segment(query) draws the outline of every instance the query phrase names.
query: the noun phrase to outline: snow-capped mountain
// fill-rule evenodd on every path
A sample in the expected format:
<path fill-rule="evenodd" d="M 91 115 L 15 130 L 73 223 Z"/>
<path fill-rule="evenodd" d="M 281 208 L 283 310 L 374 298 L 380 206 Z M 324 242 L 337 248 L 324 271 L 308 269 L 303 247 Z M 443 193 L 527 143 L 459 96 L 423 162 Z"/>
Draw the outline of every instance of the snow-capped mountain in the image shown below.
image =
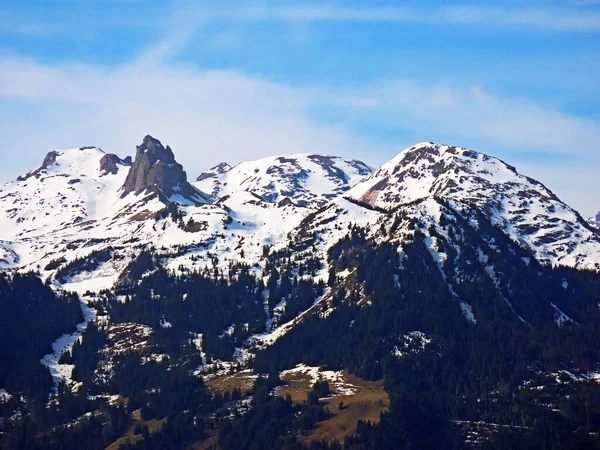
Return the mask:
<path fill-rule="evenodd" d="M 233 197 L 241 191 L 248 192 L 261 201 L 268 203 L 292 203 L 297 206 L 310 208 L 323 205 L 347 190 L 365 176 L 371 173 L 370 167 L 360 161 L 328 155 L 310 154 L 296 154 L 265 158 L 254 161 L 243 162 L 232 168 L 224 162 L 202 174 L 193 185 L 215 197 Z"/>
<path fill-rule="evenodd" d="M 50 152 L 45 158 L 42 166 L 13 181 L 2 186 L 0 200 L 4 213 L 0 218 L 0 226 L 3 231 L 3 239 L 27 238 L 41 236 L 105 216 L 118 198 L 117 192 L 122 184 L 126 169 L 131 163 L 94 147 L 83 147 L 78 149 Z"/>
<path fill-rule="evenodd" d="M 527 299 L 512 295 L 515 272 L 535 278 L 541 269 L 562 266 L 578 269 L 600 270 L 600 236 L 572 209 L 539 182 L 518 173 L 515 168 L 496 158 L 467 149 L 423 142 L 406 150 L 361 181 L 345 194 L 309 216 L 275 250 L 293 249 L 299 262 L 316 257 L 328 263 L 320 273 L 321 279 L 331 278 L 331 269 L 340 265 L 335 259 L 361 260 L 359 256 L 344 246 L 342 251 L 334 250 L 337 243 L 349 238 L 349 230 L 364 229 L 370 245 L 397 247 L 401 262 L 414 252 L 416 242 L 421 242 L 438 268 L 450 294 L 467 318 L 474 323 L 487 307 L 481 304 L 471 304 L 472 290 L 477 283 L 489 284 L 490 288 L 513 316 L 529 325 L 544 318 L 559 325 L 574 320 L 568 315 L 569 301 L 559 300 L 570 286 L 566 281 L 554 280 L 554 297 Z M 364 287 L 354 279 L 354 272 L 345 270 L 336 276 L 346 291 L 361 291 Z M 326 317 L 333 309 L 334 291 L 316 304 L 310 313 Z M 290 324 L 286 324 L 277 334 L 291 330 Z"/>
<path fill-rule="evenodd" d="M 588 219 L 588 223 L 592 225 L 594 227 L 600 229 L 600 212 L 594 216 L 593 216 Z"/>
<path fill-rule="evenodd" d="M 293 154 L 244 162 L 234 167 L 223 163 L 200 176 L 194 186 L 216 198 L 215 204 L 224 207 L 241 226 L 236 235 L 237 242 L 231 243 L 248 262 L 255 263 L 261 259 L 263 246 L 277 245 L 286 242 L 286 236 L 300 224 L 306 215 L 317 210 L 350 189 L 356 183 L 371 172 L 371 168 L 362 162 L 357 160 L 326 155 L 312 154 Z"/>
<path fill-rule="evenodd" d="M 255 265 L 262 261 L 265 246 L 278 250 L 296 249 L 298 258 L 321 260 L 321 277 L 326 277 L 328 249 L 344 236 L 351 225 L 381 229 L 401 209 L 416 222 L 435 224 L 444 208 L 451 209 L 475 225 L 481 215 L 542 264 L 600 269 L 600 237 L 578 214 L 537 181 L 519 174 L 516 169 L 493 157 L 467 149 L 426 143 L 407 149 L 374 172 L 361 161 L 325 155 L 304 154 L 272 157 L 242 163 L 234 167 L 223 163 L 206 172 L 191 185 L 171 149 L 148 135 L 138 148 L 133 162 L 91 147 L 49 153 L 41 167 L 0 188 L 0 207 L 7 213 L 1 218 L 0 259 L 4 268 L 33 269 L 75 290 L 110 288 L 124 268 L 143 249 L 153 248 L 163 265 L 172 270 L 192 270 L 210 266 L 216 261 L 223 268 L 235 261 Z M 88 258 L 94 263 L 81 263 Z M 403 239 L 396 233 L 394 239 Z"/>
<path fill-rule="evenodd" d="M 161 255 L 161 261 L 166 267 L 176 270 L 211 266 L 215 253 L 222 268 L 236 260 L 256 264 L 263 254 L 263 247 L 280 241 L 301 222 L 304 215 L 346 191 L 371 169 L 360 161 L 320 155 L 293 155 L 243 163 L 233 169 L 223 163 L 194 185 L 189 183 L 181 165 L 177 163 L 171 149 L 147 135 L 137 150 L 135 160 L 123 159 L 93 147 L 51 152 L 40 168 L 0 188 L 0 207 L 7 212 L 1 223 L 0 260 L 5 268 L 14 267 L 38 270 L 58 283 L 79 291 L 110 288 L 124 268 L 143 248 L 154 247 Z M 84 260 L 94 261 L 85 265 Z M 218 188 L 210 188 L 213 182 Z"/>
<path fill-rule="evenodd" d="M 428 143 L 422 143 L 406 150 L 364 179 L 344 196 L 349 199 L 387 212 L 399 206 L 431 198 L 443 200 L 466 216 L 475 211 L 483 214 L 491 223 L 504 231 L 512 240 L 528 250 L 542 263 L 580 268 L 600 269 L 600 238 L 577 212 L 564 203 L 541 183 L 521 174 L 513 167 L 496 158 L 464 148 Z"/>
<path fill-rule="evenodd" d="M 498 416 L 525 389 L 536 409 L 558 405 L 578 390 L 576 383 L 596 379 L 598 355 L 593 333 L 600 319 L 597 301 L 600 283 L 595 272 L 600 270 L 600 233 L 543 185 L 496 158 L 464 148 L 425 143 L 407 149 L 375 171 L 358 160 L 310 154 L 280 156 L 241 163 L 234 167 L 222 162 L 190 182 L 171 149 L 148 135 L 137 149 L 134 162 L 92 147 L 50 152 L 39 168 L 0 188 L 0 270 L 36 272 L 53 289 L 66 295 L 56 304 L 76 307 L 77 297 L 63 291 L 79 292 L 85 319 L 70 336 L 59 330 L 52 352 L 41 359 L 57 382 L 98 402 L 134 392 L 124 386 L 139 388 L 138 404 L 162 405 L 175 392 L 185 397 L 198 389 L 196 377 L 213 378 L 245 369 L 250 378 L 311 360 L 311 364 L 339 366 L 363 377 L 379 378 L 384 370 L 401 370 L 403 380 L 414 371 L 415 387 L 428 380 L 436 397 L 441 372 L 448 381 L 467 374 L 457 385 L 448 386 L 448 405 L 472 405 L 472 415 L 451 416 L 469 430 L 471 421 Z M 51 298 L 55 294 L 31 273 L 26 280 L 13 273 L 0 281 L 11 294 L 9 303 L 23 296 L 17 288 Z M 554 379 L 558 391 L 548 394 L 531 384 L 533 379 Z M 27 307 L 19 313 L 19 324 L 31 322 Z M 183 379 L 192 382 L 190 391 L 177 387 Z M 188 415 L 190 405 L 182 400 L 180 414 Z M 10 387 L 6 395 L 17 398 L 18 388 Z M 152 385 L 137 386 L 137 379 L 151 380 Z M 43 313 L 32 327 L 45 323 Z M 474 374 L 482 381 L 469 386 Z"/>
<path fill-rule="evenodd" d="M 1 262 L 3 267 L 18 267 L 24 270 L 38 270 L 48 278 L 61 268 L 67 275 L 61 278 L 62 282 L 88 280 L 90 289 L 110 287 L 129 260 L 140 251 L 134 248 L 170 238 L 170 233 L 188 234 L 181 223 L 168 220 L 167 206 L 170 202 L 206 206 L 203 216 L 209 216 L 211 221 L 226 221 L 227 213 L 223 208 L 210 206 L 211 199 L 187 183 L 183 169 L 176 162 L 170 149 L 162 147 L 161 143 L 148 136 L 137 150 L 136 160 L 132 163 L 130 158 L 124 159 L 94 147 L 55 151 L 48 154 L 39 168 L 0 188 L 0 207 L 6 212 L 0 220 L 0 240 Z M 87 259 L 91 261 L 78 268 L 76 263 Z M 158 233 L 155 226 L 160 222 L 161 229 Z"/>

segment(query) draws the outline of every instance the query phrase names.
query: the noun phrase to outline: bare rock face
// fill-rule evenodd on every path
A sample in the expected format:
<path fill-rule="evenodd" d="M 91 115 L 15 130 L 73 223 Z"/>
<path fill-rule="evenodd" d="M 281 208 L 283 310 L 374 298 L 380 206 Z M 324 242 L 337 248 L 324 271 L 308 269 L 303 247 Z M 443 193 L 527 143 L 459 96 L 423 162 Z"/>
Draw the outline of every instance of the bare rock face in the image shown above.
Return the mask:
<path fill-rule="evenodd" d="M 130 155 L 124 159 L 119 158 L 116 154 L 105 154 L 100 161 L 100 168 L 101 176 L 109 174 L 116 174 L 118 171 L 118 165 L 125 166 L 131 166 L 132 162 Z"/>
<path fill-rule="evenodd" d="M 142 144 L 136 148 L 136 156 L 124 183 L 122 197 L 132 192 L 138 194 L 145 191 L 151 191 L 156 192 L 168 199 L 177 194 L 186 200 L 196 203 L 210 203 L 210 198 L 187 182 L 187 177 L 182 165 L 176 162 L 173 152 L 169 146 L 164 147 L 160 141 L 148 135 L 144 138 Z"/>
<path fill-rule="evenodd" d="M 61 154 L 57 151 L 52 151 L 47 153 L 43 161 L 42 165 L 38 168 L 34 170 L 29 172 L 26 175 L 17 177 L 17 181 L 24 181 L 31 177 L 39 177 L 42 171 L 46 169 L 50 166 L 56 163 L 57 158 Z"/>

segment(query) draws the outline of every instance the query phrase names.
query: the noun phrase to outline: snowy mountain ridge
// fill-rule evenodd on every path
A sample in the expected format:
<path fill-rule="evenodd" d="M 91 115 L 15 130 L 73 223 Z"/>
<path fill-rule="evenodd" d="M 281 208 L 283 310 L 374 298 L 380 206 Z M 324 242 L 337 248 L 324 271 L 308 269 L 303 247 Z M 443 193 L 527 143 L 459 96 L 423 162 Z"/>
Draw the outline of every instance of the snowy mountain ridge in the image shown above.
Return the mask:
<path fill-rule="evenodd" d="M 315 154 L 295 154 L 264 158 L 254 161 L 243 162 L 233 167 L 223 163 L 202 174 L 194 185 L 198 188 L 217 198 L 232 197 L 241 191 L 249 192 L 267 203 L 291 202 L 300 207 L 321 206 L 358 182 L 363 177 L 371 173 L 371 168 L 360 161 L 335 156 Z"/>
<path fill-rule="evenodd" d="M 304 215 L 344 192 L 363 175 L 370 172 L 370 168 L 360 161 L 320 155 L 293 155 L 243 163 L 233 168 L 222 165 L 217 181 L 223 185 L 217 190 L 206 189 L 211 195 L 203 193 L 212 177 L 189 184 L 182 167 L 175 160 L 171 149 L 148 135 L 137 149 L 135 161 L 125 160 L 93 147 L 51 152 L 39 169 L 0 187 L 0 208 L 7 212 L 1 223 L 0 248 L 0 265 L 5 269 L 35 270 L 62 286 L 82 292 L 110 288 L 127 265 L 144 248 L 159 248 L 163 265 L 174 270 L 199 268 L 211 265 L 215 253 L 223 267 L 234 261 L 259 262 L 264 247 L 283 240 L 288 232 L 300 223 Z M 77 264 L 84 259 L 94 260 L 92 264 Z M 59 270 L 63 275 L 57 280 Z"/>
<path fill-rule="evenodd" d="M 320 278 L 327 274 L 327 251 L 354 225 L 375 229 L 384 228 L 397 209 L 410 210 L 414 220 L 431 223 L 439 219 L 439 202 L 475 224 L 480 213 L 542 264 L 594 269 L 600 269 L 600 238 L 593 228 L 542 184 L 518 173 L 515 168 L 493 157 L 463 148 L 423 142 L 406 150 L 373 172 L 366 164 L 356 160 L 326 155 L 304 154 L 270 157 L 238 164 L 235 168 L 223 163 L 204 173 L 190 184 L 170 149 L 148 135 L 138 148 L 134 163 L 93 147 L 51 152 L 39 169 L 0 187 L 0 208 L 6 212 L 0 220 L 0 265 L 5 269 L 35 270 L 61 286 L 80 291 L 111 288 L 122 272 L 141 250 L 153 248 L 162 265 L 170 270 L 187 271 L 211 266 L 215 262 L 224 269 L 234 261 L 260 266 L 266 247 L 278 251 L 295 247 L 298 258 L 315 258 L 321 262 Z M 380 235 L 379 240 L 404 239 L 397 234 Z M 91 258 L 92 264 L 78 263 Z"/>
<path fill-rule="evenodd" d="M 37 382 L 42 378 L 29 376 L 41 362 L 51 373 L 58 412 L 63 416 L 61 397 L 70 391 L 85 403 L 91 417 L 125 397 L 149 408 L 140 418 L 180 417 L 195 428 L 204 400 L 213 403 L 218 397 L 212 390 L 197 398 L 200 376 L 211 388 L 224 380 L 242 379 L 249 387 L 265 373 L 279 372 L 283 381 L 291 373 L 309 371 L 315 381 L 320 371 L 307 363 L 347 370 L 369 379 L 399 380 L 399 393 L 423 386 L 436 398 L 449 380 L 446 406 L 471 404 L 473 413 L 451 417 L 462 422 L 500 417 L 512 424 L 514 400 L 530 402 L 533 411 L 561 411 L 569 397 L 581 398 L 598 377 L 598 353 L 594 334 L 599 322 L 600 232 L 543 185 L 496 158 L 465 148 L 429 143 L 414 145 L 374 171 L 360 161 L 327 155 L 297 154 L 215 166 L 191 182 L 170 148 L 148 135 L 137 148 L 134 162 L 91 146 L 50 152 L 40 167 L 0 188 L 0 266 L 6 314 L 1 325 L 14 337 L 6 366 L 12 372 L 22 358 L 21 343 L 27 334 L 40 342 L 21 373 L 0 386 L 0 403 L 19 409 L 26 402 L 15 379 Z M 224 405 L 236 403 L 234 417 L 254 413 L 252 396 L 238 400 L 228 393 L 221 396 Z M 40 329 L 71 317 L 55 334 L 39 337 Z M 206 409 L 209 420 L 231 413 L 215 402 L 215 411 Z M 177 415 L 157 409 L 162 403 L 173 407 Z M 522 421 L 519 429 L 535 429 L 533 422 Z M 68 416 L 67 432 L 73 423 L 86 423 Z M 351 389 L 365 388 L 358 377 Z M 281 385 L 263 393 L 280 394 Z M 129 412 L 121 410 L 131 431 Z M 412 372 L 415 384 L 405 382 Z"/>
<path fill-rule="evenodd" d="M 568 206 L 541 183 L 521 174 L 513 167 L 496 158 L 464 148 L 422 142 L 406 150 L 361 181 L 344 196 L 349 199 L 382 210 L 389 211 L 399 206 L 428 198 L 442 199 L 450 203 L 456 209 L 468 215 L 473 211 L 481 212 L 495 225 L 502 229 L 512 240 L 532 252 L 540 262 L 556 266 L 561 265 L 572 267 L 596 269 L 600 268 L 600 239 L 578 212 Z"/>

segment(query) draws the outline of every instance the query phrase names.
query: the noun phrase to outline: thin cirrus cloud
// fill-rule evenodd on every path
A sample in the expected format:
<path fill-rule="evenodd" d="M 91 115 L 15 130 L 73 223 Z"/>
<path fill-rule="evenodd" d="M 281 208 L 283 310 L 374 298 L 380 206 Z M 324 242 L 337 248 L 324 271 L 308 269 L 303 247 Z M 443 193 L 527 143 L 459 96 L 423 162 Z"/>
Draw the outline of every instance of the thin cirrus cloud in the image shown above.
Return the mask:
<path fill-rule="evenodd" d="M 589 144 L 600 139 L 600 125 L 594 120 L 572 116 L 549 106 L 542 106 L 525 99 L 505 97 L 486 92 L 480 85 L 458 86 L 451 84 L 426 84 L 413 80 L 396 80 L 392 82 L 383 82 L 373 86 L 357 88 L 354 95 L 338 95 L 330 101 L 342 107 L 346 106 L 365 111 L 365 115 L 377 114 L 378 121 L 390 121 L 407 126 L 415 130 L 432 131 L 450 136 L 477 138 L 494 144 L 495 148 L 504 147 L 582 157 L 595 155 L 596 149 Z"/>
<path fill-rule="evenodd" d="M 386 6 L 350 6 L 342 4 L 314 3 L 294 3 L 255 2 L 247 3 L 231 2 L 224 6 L 193 2 L 176 2 L 165 24 L 164 6 L 160 7 L 149 5 L 139 11 L 140 18 L 125 17 L 114 15 L 104 17 L 100 22 L 95 15 L 76 19 L 70 14 L 63 14 L 42 22 L 39 17 L 20 19 L 22 14 L 10 15 L 7 11 L 0 15 L 0 32 L 40 38 L 61 34 L 80 33 L 84 30 L 115 28 L 150 28 L 159 29 L 167 24 L 192 29 L 203 24 L 215 22 L 253 23 L 261 22 L 316 23 L 323 22 L 386 23 L 416 23 L 480 27 L 488 29 L 492 28 L 547 31 L 557 31 L 577 33 L 592 33 L 600 31 L 600 12 L 595 8 L 600 2 L 593 0 L 582 0 L 555 6 L 543 4 L 533 7 L 517 7 L 513 5 L 493 6 L 488 4 L 447 6 L 429 3 L 410 7 Z"/>
<path fill-rule="evenodd" d="M 413 80 L 396 80 L 366 85 L 344 86 L 292 86 L 230 71 L 205 71 L 189 68 L 156 67 L 151 70 L 136 64 L 117 69 L 77 65 L 52 66 L 29 60 L 5 57 L 0 64 L 0 112 L 4 145 L 23 157 L 11 162 L 17 173 L 29 170 L 49 149 L 94 144 L 121 154 L 131 153 L 143 135 L 150 133 L 170 144 L 190 174 L 194 175 L 225 158 L 231 163 L 276 154 L 300 152 L 321 152 L 360 157 L 373 165 L 380 164 L 413 142 L 385 142 L 367 133 L 356 133 L 362 121 L 378 120 L 405 129 L 418 140 L 449 140 L 455 144 L 486 143 L 501 157 L 504 148 L 556 153 L 572 159 L 589 157 L 595 150 L 589 143 L 600 141 L 600 130 L 597 123 L 573 117 L 559 111 L 541 107 L 522 99 L 508 99 L 493 95 L 476 86 L 430 85 Z M 322 123 L 314 118 L 313 110 L 330 109 L 338 119 L 334 122 Z M 24 109 L 32 119 L 27 123 L 16 113 Z"/>
<path fill-rule="evenodd" d="M 186 15 L 191 18 L 201 18 L 205 21 L 264 22 L 272 21 L 295 22 L 377 22 L 446 24 L 450 25 L 529 29 L 583 33 L 600 31 L 600 13 L 579 8 L 525 8 L 481 6 L 456 6 L 417 8 L 387 7 L 353 7 L 323 4 L 290 6 L 280 6 L 262 3 L 255 3 L 236 7 L 217 7 L 191 6 L 186 11 Z"/>
<path fill-rule="evenodd" d="M 0 131 L 5 149 L 0 154 L 3 182 L 38 165 L 46 151 L 92 144 L 122 155 L 131 154 L 144 135 L 150 133 L 172 146 L 191 177 L 224 159 L 230 163 L 277 154 L 304 152 L 330 153 L 358 157 L 375 166 L 386 161 L 402 149 L 419 141 L 430 140 L 467 146 L 500 156 L 519 167 L 522 163 L 549 186 L 559 186 L 558 194 L 586 214 L 592 214 L 597 206 L 583 200 L 582 192 L 597 192 L 591 184 L 598 170 L 593 143 L 600 141 L 600 127 L 596 120 L 568 113 L 552 104 L 489 90 L 484 81 L 477 83 L 443 79 L 426 80 L 388 75 L 380 79 L 343 85 L 317 81 L 301 85 L 235 70 L 206 70 L 178 58 L 203 27 L 222 22 L 284 22 L 288 23 L 349 22 L 410 22 L 585 33 L 600 31 L 600 19 L 595 10 L 514 8 L 507 11 L 485 6 L 439 7 L 430 11 L 392 7 L 354 7 L 318 5 L 278 6 L 258 3 L 225 8 L 190 5 L 177 8 L 159 24 L 149 24 L 160 28 L 161 38 L 123 65 L 81 64 L 45 62 L 5 52 L 0 62 Z M 565 183 L 570 174 L 538 159 L 536 155 L 554 155 L 563 166 L 578 171 L 578 183 Z M 378 134 L 371 126 L 402 130 L 391 137 Z"/>

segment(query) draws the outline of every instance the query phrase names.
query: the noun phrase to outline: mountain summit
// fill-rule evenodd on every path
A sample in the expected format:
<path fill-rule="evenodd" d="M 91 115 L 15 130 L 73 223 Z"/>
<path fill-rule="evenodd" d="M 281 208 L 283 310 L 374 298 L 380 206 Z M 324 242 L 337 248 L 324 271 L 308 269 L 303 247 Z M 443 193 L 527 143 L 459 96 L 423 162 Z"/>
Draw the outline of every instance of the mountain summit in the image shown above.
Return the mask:
<path fill-rule="evenodd" d="M 288 233 L 299 225 L 305 216 L 346 192 L 371 169 L 360 161 L 331 156 L 312 154 L 280 156 L 242 163 L 232 167 L 225 163 L 217 166 L 193 185 L 188 182 L 186 174 L 170 147 L 147 135 L 137 148 L 135 162 L 89 147 L 48 153 L 42 166 L 19 180 L 0 186 L 0 208 L 6 211 L 5 217 L 0 217 L 0 265 L 7 268 L 40 269 L 43 276 L 75 290 L 101 286 L 109 289 L 128 264 L 145 246 L 160 246 L 168 251 L 162 263 L 174 270 L 205 267 L 212 264 L 215 254 L 220 267 L 243 260 L 254 264 L 260 259 L 265 247 L 285 240 Z M 94 263 L 81 265 L 80 261 L 93 259 Z M 171 247 L 179 247 L 178 252 L 169 252 Z"/>
<path fill-rule="evenodd" d="M 497 158 L 465 148 L 429 143 L 420 143 L 404 151 L 357 184 L 345 197 L 359 203 L 386 211 L 390 211 L 399 206 L 428 199 L 433 199 L 445 202 L 465 216 L 481 213 L 495 226 L 500 228 L 513 240 L 533 253 L 542 262 L 554 265 L 565 265 L 575 267 L 600 268 L 600 260 L 594 256 L 600 254 L 600 239 L 578 212 L 567 205 L 541 183 L 520 173 L 512 166 Z"/>
<path fill-rule="evenodd" d="M 159 140 L 147 135 L 136 149 L 136 157 L 122 187 L 122 198 L 132 192 L 136 194 L 151 191 L 164 195 L 169 201 L 175 196 L 175 200 L 184 201 L 190 201 L 194 203 L 210 203 L 210 198 L 187 182 L 187 176 L 181 164 L 177 163 L 170 147 L 164 147 Z"/>
<path fill-rule="evenodd" d="M 365 176 L 371 174 L 371 168 L 361 161 L 353 159 L 321 154 L 293 154 L 262 158 L 258 160 L 243 162 L 232 168 L 225 164 L 221 164 L 199 176 L 195 186 L 216 197 L 232 197 L 241 192 L 249 192 L 258 199 L 270 204 L 283 202 L 282 205 L 292 202 L 301 208 L 322 206 L 328 201 L 345 192 Z"/>

